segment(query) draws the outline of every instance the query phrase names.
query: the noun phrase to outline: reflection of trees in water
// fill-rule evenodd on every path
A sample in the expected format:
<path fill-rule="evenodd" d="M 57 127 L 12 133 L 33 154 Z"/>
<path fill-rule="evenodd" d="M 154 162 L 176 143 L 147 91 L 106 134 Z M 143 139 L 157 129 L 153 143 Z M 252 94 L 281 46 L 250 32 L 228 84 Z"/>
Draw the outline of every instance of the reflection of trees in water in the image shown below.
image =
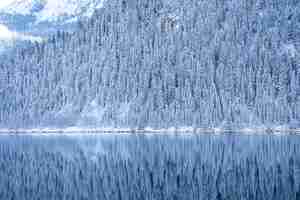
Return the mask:
<path fill-rule="evenodd" d="M 42 140 L 21 142 L 17 141 L 10 142 L 0 141 L 0 199 L 121 199 L 235 199 L 282 199 L 297 200 L 300 196 L 300 152 L 299 139 L 292 137 L 275 138 L 270 136 L 253 138 L 249 137 L 226 138 L 206 137 L 154 137 L 132 137 L 108 139 L 97 141 L 91 138 L 89 142 L 81 141 L 79 146 L 77 142 L 70 144 L 73 142 L 57 139 L 53 146 L 49 143 L 43 144 Z M 66 141 L 68 145 L 68 157 L 55 146 L 63 146 Z M 91 149 L 101 146 L 101 151 L 94 150 L 93 159 L 89 158 Z M 83 143 L 90 145 L 90 149 L 84 149 L 89 147 Z"/>

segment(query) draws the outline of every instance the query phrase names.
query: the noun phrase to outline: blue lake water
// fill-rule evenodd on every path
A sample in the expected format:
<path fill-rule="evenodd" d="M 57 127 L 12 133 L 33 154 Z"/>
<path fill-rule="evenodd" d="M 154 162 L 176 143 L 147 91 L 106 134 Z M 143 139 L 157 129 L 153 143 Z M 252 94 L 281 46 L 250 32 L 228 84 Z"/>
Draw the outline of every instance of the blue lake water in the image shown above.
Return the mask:
<path fill-rule="evenodd" d="M 251 136 L 233 135 L 115 135 L 103 135 L 93 136 L 0 136 L 0 199 L 6 200 L 65 199 L 134 200 L 159 199 L 232 200 L 236 199 L 251 200 L 260 199 L 281 200 L 300 200 L 300 137 L 291 135 L 282 136 L 260 135 Z"/>

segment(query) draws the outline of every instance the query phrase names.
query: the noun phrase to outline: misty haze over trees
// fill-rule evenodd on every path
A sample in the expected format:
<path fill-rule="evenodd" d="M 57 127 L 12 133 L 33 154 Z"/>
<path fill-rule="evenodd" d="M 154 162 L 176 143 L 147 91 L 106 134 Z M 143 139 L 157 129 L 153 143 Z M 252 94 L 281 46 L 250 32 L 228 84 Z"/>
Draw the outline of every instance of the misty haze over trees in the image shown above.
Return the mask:
<path fill-rule="evenodd" d="M 187 126 L 200 127 L 215 127 L 220 126 L 243 127 L 283 125 L 300 126 L 300 2 L 293 0 L 242 0 L 238 1 L 228 0 L 130 0 L 110 0 L 87 22 L 80 22 L 78 31 L 71 33 L 59 32 L 45 43 L 37 43 L 31 48 L 16 48 L 11 58 L 0 59 L 0 126 L 83 126 L 152 127 Z"/>

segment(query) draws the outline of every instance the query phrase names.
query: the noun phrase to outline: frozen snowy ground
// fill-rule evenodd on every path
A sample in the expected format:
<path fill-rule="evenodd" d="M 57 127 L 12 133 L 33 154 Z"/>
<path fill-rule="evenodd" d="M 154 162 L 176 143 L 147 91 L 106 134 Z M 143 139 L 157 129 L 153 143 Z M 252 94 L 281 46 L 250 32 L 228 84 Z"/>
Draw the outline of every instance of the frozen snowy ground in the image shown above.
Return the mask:
<path fill-rule="evenodd" d="M 135 133 L 150 134 L 207 134 L 224 134 L 228 133 L 249 134 L 257 135 L 262 134 L 300 134 L 300 128 L 296 129 L 291 129 L 282 127 L 268 128 L 251 128 L 233 129 L 211 128 L 200 128 L 184 127 L 176 128 L 172 127 L 167 129 L 160 129 L 148 128 L 142 129 L 120 128 L 88 128 L 72 127 L 67 128 L 42 128 L 26 129 L 22 128 L 14 129 L 0 129 L 0 134 L 20 134 L 43 135 L 75 135 L 98 134 L 131 134 Z"/>

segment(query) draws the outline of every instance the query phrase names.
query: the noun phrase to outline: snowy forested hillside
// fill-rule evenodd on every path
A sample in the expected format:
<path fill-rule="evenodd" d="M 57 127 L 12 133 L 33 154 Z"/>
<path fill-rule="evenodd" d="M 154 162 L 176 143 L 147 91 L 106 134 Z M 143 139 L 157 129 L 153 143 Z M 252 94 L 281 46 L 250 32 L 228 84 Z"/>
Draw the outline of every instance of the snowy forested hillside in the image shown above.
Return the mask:
<path fill-rule="evenodd" d="M 5 127 L 10 126 L 66 126 L 79 125 L 131 127 L 153 127 L 192 126 L 196 127 L 237 126 L 285 125 L 300 126 L 300 2 L 292 0 L 279 1 L 267 0 L 242 0 L 238 1 L 224 0 L 191 0 L 187 1 L 145 0 L 124 1 L 120 0 L 110 0 L 94 15 L 88 23 L 82 23 L 80 31 L 70 34 L 61 32 L 52 37 L 48 42 L 36 45 L 29 49 L 17 49 L 13 58 L 7 59 L 0 64 L 0 124 Z"/>

